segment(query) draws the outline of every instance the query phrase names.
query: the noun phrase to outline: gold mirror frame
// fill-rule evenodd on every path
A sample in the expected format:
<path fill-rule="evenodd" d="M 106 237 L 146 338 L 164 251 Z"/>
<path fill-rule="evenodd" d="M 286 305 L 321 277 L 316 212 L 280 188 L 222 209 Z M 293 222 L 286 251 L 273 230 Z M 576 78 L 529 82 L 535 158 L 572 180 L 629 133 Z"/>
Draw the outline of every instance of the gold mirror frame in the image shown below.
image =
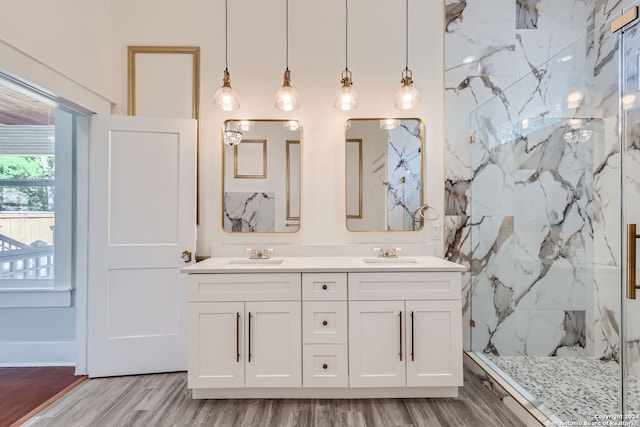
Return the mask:
<path fill-rule="evenodd" d="M 291 169 L 290 164 L 291 160 L 290 145 L 295 144 L 299 145 L 299 168 L 300 172 L 297 179 L 299 195 L 297 200 L 301 200 L 302 164 L 302 126 L 297 127 L 297 138 L 284 138 L 283 143 L 283 160 L 282 168 L 268 164 L 267 151 L 272 152 L 272 146 L 268 139 L 261 137 L 257 134 L 250 137 L 247 141 L 265 141 L 264 162 L 264 167 L 265 175 L 239 176 L 235 176 L 238 161 L 237 152 L 237 146 L 233 146 L 234 152 L 233 166 L 234 168 L 234 179 L 238 178 L 267 179 L 266 171 L 277 171 L 281 170 L 284 172 L 285 186 L 285 201 L 284 214 L 285 218 L 283 222 L 285 228 L 296 227 L 290 231 L 263 231 L 259 232 L 243 231 L 231 231 L 225 227 L 225 218 L 226 214 L 225 207 L 226 183 L 225 175 L 227 167 L 231 167 L 226 159 L 225 147 L 232 148 L 224 143 L 224 133 L 229 122 L 239 123 L 243 122 L 250 123 L 254 126 L 263 123 L 281 123 L 285 132 L 284 124 L 293 120 L 261 119 L 229 119 L 222 124 L 221 133 L 221 153 L 222 159 L 221 178 L 221 225 L 223 232 L 231 234 L 291 234 L 300 231 L 300 211 L 301 207 L 300 202 L 298 208 L 298 216 L 291 215 L 291 187 L 290 183 L 291 175 Z M 289 221 L 297 221 L 297 223 L 292 223 Z"/>
<path fill-rule="evenodd" d="M 415 207 L 416 209 L 424 205 L 425 171 L 425 137 L 424 122 L 419 118 L 411 117 L 405 118 L 351 118 L 346 120 L 345 125 L 345 135 L 344 139 L 345 143 L 345 227 L 350 232 L 417 232 L 423 230 L 425 222 L 424 218 L 420 217 L 418 227 L 414 217 L 411 228 L 399 230 L 373 230 L 371 229 L 353 230 L 349 228 L 349 221 L 355 219 L 361 219 L 362 215 L 358 216 L 350 215 L 346 211 L 348 196 L 347 180 L 346 180 L 348 164 L 347 163 L 347 143 L 362 140 L 361 144 L 362 150 L 360 153 L 359 167 L 363 167 L 364 161 L 363 155 L 366 149 L 366 140 L 358 135 L 349 135 L 349 130 L 354 123 L 367 121 L 376 122 L 378 127 L 381 120 L 415 121 L 419 123 L 420 143 L 418 149 L 420 156 L 420 185 L 419 204 Z M 360 213 L 363 214 L 363 209 L 366 209 L 362 200 L 363 196 L 366 192 L 364 185 L 364 173 L 360 176 L 359 191 L 359 203 L 363 203 L 360 209 Z"/>

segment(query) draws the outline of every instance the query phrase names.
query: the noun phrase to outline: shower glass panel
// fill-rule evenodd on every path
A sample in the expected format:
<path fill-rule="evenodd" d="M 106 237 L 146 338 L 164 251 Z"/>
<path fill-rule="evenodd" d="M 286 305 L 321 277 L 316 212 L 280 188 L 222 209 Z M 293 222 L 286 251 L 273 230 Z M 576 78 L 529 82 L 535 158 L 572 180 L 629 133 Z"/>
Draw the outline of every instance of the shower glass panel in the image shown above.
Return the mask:
<path fill-rule="evenodd" d="M 505 378 L 517 385 L 537 408 L 554 420 L 573 421 L 593 421 L 606 414 L 622 414 L 621 322 L 622 318 L 622 226 L 621 157 L 619 125 L 619 52 L 616 35 L 607 26 L 597 29 L 536 68 L 532 66 L 532 72 L 474 111 L 470 116 L 474 139 L 471 149 L 472 178 L 470 188 L 471 234 L 471 317 L 475 325 L 471 330 L 471 350 Z"/>
<path fill-rule="evenodd" d="M 620 51 L 624 53 L 622 60 L 621 108 L 622 114 L 623 155 L 624 220 L 625 224 L 638 224 L 636 234 L 640 233 L 640 81 L 639 77 L 640 55 L 640 31 L 637 25 L 627 28 L 619 35 Z M 625 390 L 624 394 L 625 416 L 622 421 L 640 424 L 640 409 L 640 289 L 636 299 L 627 291 L 625 297 L 625 307 L 623 327 L 625 338 L 624 354 L 625 378 Z M 634 271 L 625 269 L 632 284 L 636 285 L 640 282 L 640 278 Z M 634 247 L 638 244 L 636 237 L 627 233 L 628 243 Z M 627 254 L 627 265 L 640 265 L 639 259 L 633 260 L 629 259 Z M 635 253 L 640 253 L 640 247 Z"/>

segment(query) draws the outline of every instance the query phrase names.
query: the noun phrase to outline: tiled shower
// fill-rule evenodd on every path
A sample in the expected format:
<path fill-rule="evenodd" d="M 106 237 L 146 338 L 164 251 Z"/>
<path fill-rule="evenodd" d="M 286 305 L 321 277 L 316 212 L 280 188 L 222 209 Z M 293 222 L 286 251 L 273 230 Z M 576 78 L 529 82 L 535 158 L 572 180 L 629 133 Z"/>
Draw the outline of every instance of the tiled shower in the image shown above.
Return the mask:
<path fill-rule="evenodd" d="M 623 213 L 620 130 L 632 129 L 632 116 L 620 104 L 625 79 L 637 79 L 638 61 L 621 77 L 622 46 L 618 34 L 611 33 L 608 21 L 634 2 L 628 1 L 467 0 L 446 2 L 447 20 L 445 40 L 446 90 L 446 257 L 469 267 L 465 282 L 464 322 L 469 325 L 465 348 L 484 360 L 489 367 L 516 384 L 543 412 L 566 421 L 593 420 L 600 414 L 619 414 L 623 411 L 640 413 L 629 404 L 639 392 L 633 375 L 628 375 L 624 395 L 622 353 L 627 350 L 627 374 L 633 371 L 633 355 L 640 354 L 629 327 L 626 345 L 622 346 Z M 632 142 L 627 142 L 627 154 L 639 148 Z"/>

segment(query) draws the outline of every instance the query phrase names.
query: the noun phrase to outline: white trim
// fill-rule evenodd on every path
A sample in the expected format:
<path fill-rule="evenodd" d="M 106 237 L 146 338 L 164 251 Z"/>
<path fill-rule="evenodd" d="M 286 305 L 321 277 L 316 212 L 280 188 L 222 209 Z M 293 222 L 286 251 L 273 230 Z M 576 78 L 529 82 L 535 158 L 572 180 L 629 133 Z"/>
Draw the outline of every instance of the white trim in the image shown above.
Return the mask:
<path fill-rule="evenodd" d="M 88 260 L 88 216 L 89 207 L 88 203 L 89 171 L 89 136 L 90 118 L 85 116 L 76 116 L 75 131 L 76 131 L 74 164 L 75 176 L 75 198 L 74 202 L 75 220 L 74 264 L 75 276 L 76 331 L 75 335 L 76 343 L 76 375 L 84 375 L 87 371 L 87 330 Z"/>
<path fill-rule="evenodd" d="M 72 270 L 73 256 L 72 252 L 73 240 L 73 170 L 74 124 L 73 115 L 56 107 L 55 114 L 55 215 L 54 240 L 54 263 L 55 267 L 54 284 L 55 289 L 72 287 Z"/>
<path fill-rule="evenodd" d="M 55 140 L 55 178 L 54 182 L 55 190 L 55 223 L 53 240 L 54 244 L 53 248 L 55 259 L 55 276 L 53 280 L 47 279 L 23 279 L 3 280 L 0 284 L 0 290 L 4 297 L 0 302 L 0 308 L 17 307 L 71 307 L 71 293 L 73 276 L 72 271 L 73 256 L 72 252 L 73 242 L 71 236 L 73 236 L 73 174 L 74 170 L 73 166 L 74 134 L 74 115 L 59 108 L 55 109 Z"/>
<path fill-rule="evenodd" d="M 45 307 L 71 307 L 72 288 L 63 289 L 59 288 L 55 289 L 49 289 L 0 290 L 0 308 L 22 308 Z"/>
<path fill-rule="evenodd" d="M 0 367 L 42 366 L 73 366 L 75 357 L 75 343 L 71 341 L 64 341 L 60 342 L 0 342 Z"/>
<path fill-rule="evenodd" d="M 31 82 L 28 86 L 37 86 L 47 89 L 42 92 L 53 94 L 52 98 L 60 97 L 100 114 L 110 114 L 113 102 L 104 96 L 99 94 L 24 52 L 4 40 L 0 40 L 0 56 L 2 60 L 1 69 L 15 76 L 19 76 L 18 80 Z"/>

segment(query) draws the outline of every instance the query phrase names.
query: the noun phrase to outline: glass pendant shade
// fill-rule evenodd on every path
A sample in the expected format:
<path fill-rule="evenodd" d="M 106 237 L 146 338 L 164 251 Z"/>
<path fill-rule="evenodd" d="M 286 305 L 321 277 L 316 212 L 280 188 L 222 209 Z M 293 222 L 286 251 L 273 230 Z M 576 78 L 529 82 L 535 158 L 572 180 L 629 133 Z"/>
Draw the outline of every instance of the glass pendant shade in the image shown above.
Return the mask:
<path fill-rule="evenodd" d="M 223 86 L 218 89 L 214 96 L 214 106 L 224 111 L 232 111 L 236 110 L 240 108 L 240 104 L 238 94 L 231 88 L 230 81 L 230 74 L 226 68 L 224 71 Z"/>
<path fill-rule="evenodd" d="M 359 104 L 359 100 L 357 92 L 353 89 L 352 85 L 351 76 L 351 72 L 345 69 L 342 75 L 342 86 L 337 92 L 334 98 L 334 107 L 341 110 L 346 111 L 352 110 L 358 108 Z"/>
<path fill-rule="evenodd" d="M 394 106 L 399 109 L 403 110 L 412 109 L 421 102 L 421 96 L 419 92 L 413 85 L 411 70 L 405 69 L 402 75 L 402 86 L 397 92 L 395 96 Z"/>
<path fill-rule="evenodd" d="M 587 129 L 579 128 L 577 129 L 572 129 L 564 133 L 563 136 L 564 140 L 569 143 L 573 143 L 584 142 L 588 141 L 591 137 L 594 131 Z"/>
<path fill-rule="evenodd" d="M 297 131 L 300 129 L 300 125 L 298 121 L 296 120 L 291 120 L 283 123 L 283 126 L 286 130 L 291 131 Z"/>
<path fill-rule="evenodd" d="M 379 125 L 380 129 L 387 130 L 391 130 L 397 128 L 400 124 L 400 120 L 394 119 L 381 119 Z"/>
<path fill-rule="evenodd" d="M 275 98 L 275 107 L 280 110 L 285 111 L 292 111 L 299 108 L 300 104 L 299 97 L 297 92 L 291 85 L 290 75 L 290 71 L 291 70 L 287 69 L 284 74 L 284 78 L 283 85 L 277 92 Z"/>

